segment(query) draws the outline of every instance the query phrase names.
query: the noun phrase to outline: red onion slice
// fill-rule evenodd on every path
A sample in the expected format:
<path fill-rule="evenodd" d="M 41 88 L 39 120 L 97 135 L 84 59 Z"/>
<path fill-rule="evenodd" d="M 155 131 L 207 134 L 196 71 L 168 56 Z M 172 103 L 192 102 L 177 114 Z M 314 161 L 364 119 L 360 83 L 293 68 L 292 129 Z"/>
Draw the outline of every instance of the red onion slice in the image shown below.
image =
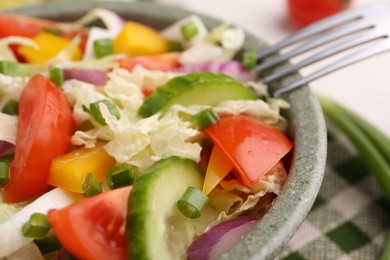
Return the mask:
<path fill-rule="evenodd" d="M 77 68 L 71 69 L 72 68 L 68 69 L 64 69 L 63 71 L 64 75 L 64 80 L 76 79 L 85 82 L 99 86 L 102 86 L 106 84 L 107 80 L 107 74 L 105 70 L 95 69 L 85 69 Z"/>
<path fill-rule="evenodd" d="M 3 140 L 0 140 L 0 157 L 4 155 L 12 153 L 14 149 L 14 144 L 11 143 Z"/>
<path fill-rule="evenodd" d="M 233 247 L 237 243 L 254 228 L 258 221 L 258 218 L 251 216 L 240 216 L 240 217 L 230 220 L 221 223 L 213 227 L 209 230 L 194 240 L 187 250 L 187 260 L 211 260 L 216 259 Z"/>

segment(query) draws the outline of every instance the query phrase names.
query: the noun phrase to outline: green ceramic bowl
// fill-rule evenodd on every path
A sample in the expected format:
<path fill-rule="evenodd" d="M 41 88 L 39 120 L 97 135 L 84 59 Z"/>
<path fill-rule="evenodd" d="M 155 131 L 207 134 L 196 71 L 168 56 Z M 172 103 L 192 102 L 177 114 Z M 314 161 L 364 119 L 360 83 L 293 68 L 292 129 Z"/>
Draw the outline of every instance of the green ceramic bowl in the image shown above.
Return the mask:
<path fill-rule="evenodd" d="M 287 115 L 290 125 L 289 133 L 295 144 L 292 164 L 287 182 L 284 186 L 281 194 L 276 200 L 272 207 L 253 231 L 221 258 L 226 259 L 273 259 L 281 248 L 286 244 L 299 227 L 308 213 L 318 192 L 323 177 L 326 158 L 326 129 L 322 113 L 315 97 L 307 86 L 306 86 L 283 96 L 291 104 L 291 108 Z M 167 6 L 163 6 L 150 2 L 137 2 L 115 1 L 78 1 L 73 3 L 69 1 L 56 1 L 50 4 L 20 8 L 10 11 L 25 15 L 41 17 L 58 20 L 74 20 L 93 8 L 99 7 L 111 9 L 126 18 L 138 21 L 159 29 L 163 28 L 173 22 L 194 13 L 192 12 Z M 246 38 L 245 49 L 255 51 L 263 49 L 266 45 L 263 41 L 248 34 Z M 200 15 L 207 26 L 215 26 L 222 22 L 210 17 Z M 289 82 L 293 78 L 288 78 L 284 80 Z"/>

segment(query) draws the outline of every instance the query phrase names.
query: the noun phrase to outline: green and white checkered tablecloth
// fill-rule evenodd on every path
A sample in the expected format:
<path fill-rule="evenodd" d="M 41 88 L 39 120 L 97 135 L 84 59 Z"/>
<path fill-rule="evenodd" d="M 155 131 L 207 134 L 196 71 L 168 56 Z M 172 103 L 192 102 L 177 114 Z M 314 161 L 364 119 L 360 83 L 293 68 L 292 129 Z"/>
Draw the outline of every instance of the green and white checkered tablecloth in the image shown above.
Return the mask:
<path fill-rule="evenodd" d="M 364 260 L 379 259 L 387 234 L 390 229 L 390 205 L 386 200 L 380 186 L 373 175 L 359 156 L 358 152 L 344 135 L 336 129 L 331 126 L 328 135 L 328 160 L 324 180 L 316 200 L 307 218 L 293 238 L 289 241 L 288 245 L 279 255 L 276 259 L 291 260 L 345 260 L 360 259 Z"/>

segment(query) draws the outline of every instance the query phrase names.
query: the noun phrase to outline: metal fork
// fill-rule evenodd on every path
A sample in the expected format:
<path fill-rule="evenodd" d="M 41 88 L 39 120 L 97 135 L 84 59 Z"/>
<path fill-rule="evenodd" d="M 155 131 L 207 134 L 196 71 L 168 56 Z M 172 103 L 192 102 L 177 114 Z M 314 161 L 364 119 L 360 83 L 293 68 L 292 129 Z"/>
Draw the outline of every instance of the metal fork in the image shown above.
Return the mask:
<path fill-rule="evenodd" d="M 388 3 L 347 10 L 308 26 L 282 40 L 276 44 L 262 51 L 257 54 L 257 60 L 259 64 L 254 68 L 254 72 L 258 73 L 262 73 L 296 56 L 313 49 L 335 41 L 340 40 L 331 46 L 296 63 L 274 71 L 270 74 L 262 78 L 262 82 L 266 84 L 283 77 L 311 64 L 356 46 L 360 49 L 335 61 L 300 79 L 292 83 L 283 86 L 274 91 L 272 95 L 277 96 L 290 91 L 332 72 L 367 58 L 384 52 L 390 50 L 390 3 Z M 306 41 L 293 49 L 279 56 L 265 59 L 283 49 L 302 41 Z M 359 46 L 368 43 L 368 46 Z"/>

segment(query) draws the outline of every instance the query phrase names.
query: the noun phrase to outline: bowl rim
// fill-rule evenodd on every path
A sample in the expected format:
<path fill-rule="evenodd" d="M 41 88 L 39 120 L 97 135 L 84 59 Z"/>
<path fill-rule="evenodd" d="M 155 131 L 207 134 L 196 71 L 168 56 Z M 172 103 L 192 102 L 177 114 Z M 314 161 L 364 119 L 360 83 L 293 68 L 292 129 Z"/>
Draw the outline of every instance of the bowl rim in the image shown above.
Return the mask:
<path fill-rule="evenodd" d="M 281 96 L 291 104 L 289 112 L 290 135 L 294 140 L 294 154 L 288 178 L 280 194 L 276 199 L 273 205 L 250 234 L 246 236 L 228 252 L 220 258 L 224 259 L 273 259 L 277 254 L 287 243 L 302 223 L 310 210 L 318 193 L 325 171 L 327 141 L 326 140 L 326 124 L 320 106 L 315 96 L 306 85 Z M 143 17 L 152 17 L 164 20 L 175 21 L 193 14 L 199 15 L 208 27 L 219 25 L 221 20 L 201 13 L 173 6 L 156 3 L 152 1 L 137 1 L 111 0 L 89 1 L 60 1 L 22 7 L 6 10 L 4 12 L 40 17 L 61 17 L 68 14 L 79 16 L 93 8 L 107 8 L 121 15 Z M 247 32 L 244 48 L 250 50 L 263 48 L 267 45 L 260 39 Z M 295 75 L 282 81 L 282 84 L 292 80 L 300 75 Z"/>

